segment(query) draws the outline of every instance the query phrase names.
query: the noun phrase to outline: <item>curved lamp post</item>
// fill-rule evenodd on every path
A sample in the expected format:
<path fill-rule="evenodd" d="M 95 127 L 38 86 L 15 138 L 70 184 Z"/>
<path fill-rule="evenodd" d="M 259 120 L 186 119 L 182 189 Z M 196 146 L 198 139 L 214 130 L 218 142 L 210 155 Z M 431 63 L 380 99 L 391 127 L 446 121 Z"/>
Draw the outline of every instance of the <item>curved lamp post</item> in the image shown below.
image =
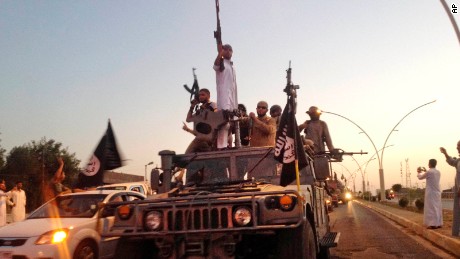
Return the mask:
<path fill-rule="evenodd" d="M 379 162 L 379 170 L 380 186 L 381 192 L 380 190 L 380 195 L 382 202 L 385 198 L 385 188 L 384 179 L 383 158 L 385 148 L 381 148 L 381 154 L 379 154 L 379 149 L 378 151 L 375 144 L 373 141 L 367 133 L 367 132 L 363 130 L 360 126 L 348 118 L 339 114 L 334 113 L 332 112 L 322 111 L 322 113 L 330 114 L 338 116 L 347 120 L 352 123 L 360 129 L 367 137 L 371 143 L 377 155 L 377 158 Z M 388 140 L 393 131 L 395 131 L 396 127 L 409 115 L 415 111 L 423 107 L 432 103 L 436 102 L 436 100 L 433 100 L 433 101 L 426 103 L 415 108 L 409 112 L 404 116 L 402 118 L 392 129 L 387 136 L 383 145 L 383 147 L 385 147 Z"/>
<path fill-rule="evenodd" d="M 365 164 L 366 164 L 364 168 L 364 176 L 366 175 L 366 169 L 370 161 L 377 159 L 374 156 L 378 155 L 378 152 L 380 152 L 380 151 L 389 147 L 394 146 L 394 144 L 392 144 L 387 146 L 386 146 L 380 149 L 379 149 L 377 153 L 374 153 L 370 158 Z M 363 186 L 365 186 L 364 178 L 363 176 Z M 395 131 L 397 130 L 392 130 Z"/>
<path fill-rule="evenodd" d="M 351 157 L 355 162 L 357 164 L 358 168 L 357 171 L 358 169 L 361 173 L 362 179 L 362 188 L 363 194 L 366 190 L 365 189 L 365 169 L 363 172 L 362 167 L 364 165 L 366 166 L 363 168 L 366 168 L 368 163 L 376 158 L 372 158 L 360 165 L 356 159 L 352 156 Z"/>
<path fill-rule="evenodd" d="M 448 6 L 445 0 L 441 0 L 441 4 L 443 5 L 444 9 L 446 12 L 451 22 L 455 32 L 458 40 L 460 44 L 460 31 L 457 24 L 456 25 L 455 19 L 451 12 L 450 11 Z"/>

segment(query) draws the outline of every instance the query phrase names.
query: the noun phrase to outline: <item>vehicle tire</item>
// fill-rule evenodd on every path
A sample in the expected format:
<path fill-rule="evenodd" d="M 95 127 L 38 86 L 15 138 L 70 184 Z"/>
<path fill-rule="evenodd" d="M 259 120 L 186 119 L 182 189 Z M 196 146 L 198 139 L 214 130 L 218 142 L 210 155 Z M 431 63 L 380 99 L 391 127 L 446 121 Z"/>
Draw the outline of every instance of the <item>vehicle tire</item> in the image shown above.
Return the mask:
<path fill-rule="evenodd" d="M 93 242 L 89 240 L 83 240 L 76 248 L 73 255 L 73 259 L 94 259 L 98 258 L 98 256 L 97 245 Z"/>
<path fill-rule="evenodd" d="M 157 250 L 155 244 L 146 240 L 131 241 L 124 238 L 121 238 L 118 242 L 117 246 L 115 250 L 115 254 L 114 259 L 128 259 L 126 258 L 133 259 L 154 258 L 158 258 Z"/>
<path fill-rule="evenodd" d="M 283 230 L 278 232 L 278 254 L 277 258 L 288 258 L 292 259 L 296 258 L 307 259 L 315 259 L 317 255 L 317 249 L 316 245 L 315 236 L 311 225 L 309 221 L 305 219 L 303 223 L 299 227 L 295 229 Z"/>
<path fill-rule="evenodd" d="M 329 259 L 330 257 L 330 252 L 329 247 L 320 247 L 320 250 L 317 257 L 319 259 Z"/>

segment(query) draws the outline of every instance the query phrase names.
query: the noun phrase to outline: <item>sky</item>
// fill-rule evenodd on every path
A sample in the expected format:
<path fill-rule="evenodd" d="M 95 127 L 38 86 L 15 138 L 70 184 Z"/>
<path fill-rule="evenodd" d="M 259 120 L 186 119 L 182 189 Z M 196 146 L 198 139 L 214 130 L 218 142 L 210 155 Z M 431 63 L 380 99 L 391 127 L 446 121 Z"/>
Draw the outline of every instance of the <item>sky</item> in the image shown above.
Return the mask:
<path fill-rule="evenodd" d="M 429 158 L 437 159 L 441 177 L 441 189 L 454 186 L 455 169 L 447 165 L 438 147 L 444 146 L 450 155 L 457 156 L 456 144 L 459 139 L 458 102 L 460 95 L 460 45 L 450 20 L 440 1 L 375 1 L 233 0 L 220 0 L 220 14 L 223 42 L 232 44 L 238 87 L 238 100 L 254 112 L 258 101 L 264 100 L 271 104 L 285 105 L 286 71 L 291 61 L 293 83 L 299 85 L 297 119 L 299 124 L 309 118 L 305 112 L 311 106 L 346 117 L 323 113 L 321 119 L 327 122 L 335 147 L 350 152 L 365 151 L 367 155 L 346 156 L 342 164 L 333 164 L 333 170 L 347 178 L 349 186 L 361 190 L 363 175 L 372 190 L 380 188 L 379 173 L 379 159 L 384 170 L 385 189 L 399 183 L 406 187 L 406 172 L 410 174 L 411 187 L 424 187 L 424 182 L 416 178 L 416 167 L 427 166 Z M 194 136 L 181 130 L 189 107 L 189 95 L 182 86 L 193 83 L 192 68 L 196 68 L 200 88 L 208 88 L 215 101 L 215 74 L 212 65 L 217 53 L 213 32 L 217 27 L 213 0 L 180 1 L 176 0 L 124 1 L 4 1 L 0 1 L 0 145 L 9 152 L 13 148 L 44 137 L 60 142 L 85 165 L 105 131 L 109 118 L 127 165 L 115 171 L 144 175 L 146 164 L 153 162 L 147 170 L 160 165 L 159 151 L 168 149 L 182 154 Z M 371 160 L 376 151 L 382 149 L 388 137 L 382 158 Z M 404 117 L 414 109 L 433 100 L 437 101 L 422 107 Z M 460 6 L 460 2 L 456 0 L 447 4 Z M 453 14 L 458 25 L 460 15 Z"/>

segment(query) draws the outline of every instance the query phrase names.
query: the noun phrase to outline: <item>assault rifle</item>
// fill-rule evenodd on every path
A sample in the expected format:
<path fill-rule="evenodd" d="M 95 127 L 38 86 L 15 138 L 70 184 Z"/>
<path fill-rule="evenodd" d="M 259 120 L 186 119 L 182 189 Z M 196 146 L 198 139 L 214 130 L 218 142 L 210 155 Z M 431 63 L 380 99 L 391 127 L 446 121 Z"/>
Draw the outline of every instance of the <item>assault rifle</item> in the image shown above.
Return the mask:
<path fill-rule="evenodd" d="M 188 91 L 190 94 L 190 101 L 195 100 L 199 101 L 199 87 L 196 74 L 195 73 L 196 68 L 192 68 L 192 69 L 194 80 L 192 87 L 193 88 L 189 88 L 186 84 L 183 85 L 186 91 Z"/>
<path fill-rule="evenodd" d="M 297 101 L 296 96 L 297 98 L 296 91 L 298 88 L 299 90 L 299 85 L 294 85 L 292 82 L 291 78 L 292 74 L 291 61 L 289 61 L 289 67 L 286 71 L 287 73 L 286 77 L 287 79 L 287 83 L 285 89 L 282 91 L 286 92 L 287 96 L 290 97 L 294 98 L 293 100 L 293 104 L 294 114 L 296 111 L 296 107 Z"/>
<path fill-rule="evenodd" d="M 362 152 L 364 151 L 356 152 L 345 152 L 344 150 L 340 149 L 333 149 L 335 150 L 325 152 L 317 155 L 320 156 L 324 155 L 328 157 L 330 162 L 342 162 L 344 154 L 345 155 L 353 156 L 355 154 L 363 155 L 364 154 L 368 154 L 368 152 Z"/>
<path fill-rule="evenodd" d="M 220 11 L 220 7 L 219 0 L 215 0 L 216 13 L 217 23 L 217 27 L 215 32 L 214 30 L 214 37 L 216 40 L 217 46 L 217 50 L 219 54 L 220 52 L 220 47 L 222 47 L 222 35 L 220 21 L 219 13 Z M 223 57 L 221 57 L 220 67 L 220 71 L 222 71 L 224 70 Z"/>
<path fill-rule="evenodd" d="M 219 52 L 219 45 L 222 45 L 221 30 L 220 20 L 219 15 L 220 10 L 219 7 L 219 0 L 215 0 L 216 13 L 217 21 L 217 29 L 218 30 L 214 31 L 214 37 L 216 40 L 217 46 Z"/>

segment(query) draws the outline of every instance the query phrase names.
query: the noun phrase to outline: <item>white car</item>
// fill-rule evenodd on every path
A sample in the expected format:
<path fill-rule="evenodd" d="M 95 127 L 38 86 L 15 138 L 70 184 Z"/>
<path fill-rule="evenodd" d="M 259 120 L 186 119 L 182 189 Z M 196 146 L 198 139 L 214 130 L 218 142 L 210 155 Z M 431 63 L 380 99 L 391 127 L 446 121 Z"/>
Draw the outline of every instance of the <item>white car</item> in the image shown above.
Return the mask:
<path fill-rule="evenodd" d="M 34 211 L 23 221 L 10 224 L 0 228 L 0 259 L 13 258 L 109 258 L 113 256 L 118 238 L 101 238 L 97 229 L 112 227 L 113 221 L 113 212 L 103 211 L 98 223 L 97 207 L 99 203 L 122 201 L 144 200 L 145 196 L 141 193 L 129 191 L 97 190 L 61 195 L 46 203 Z"/>
<path fill-rule="evenodd" d="M 125 183 L 119 183 L 106 185 L 100 186 L 95 189 L 100 190 L 126 190 L 139 192 L 147 196 L 152 195 L 152 191 L 150 187 L 144 182 L 127 182 Z"/>

